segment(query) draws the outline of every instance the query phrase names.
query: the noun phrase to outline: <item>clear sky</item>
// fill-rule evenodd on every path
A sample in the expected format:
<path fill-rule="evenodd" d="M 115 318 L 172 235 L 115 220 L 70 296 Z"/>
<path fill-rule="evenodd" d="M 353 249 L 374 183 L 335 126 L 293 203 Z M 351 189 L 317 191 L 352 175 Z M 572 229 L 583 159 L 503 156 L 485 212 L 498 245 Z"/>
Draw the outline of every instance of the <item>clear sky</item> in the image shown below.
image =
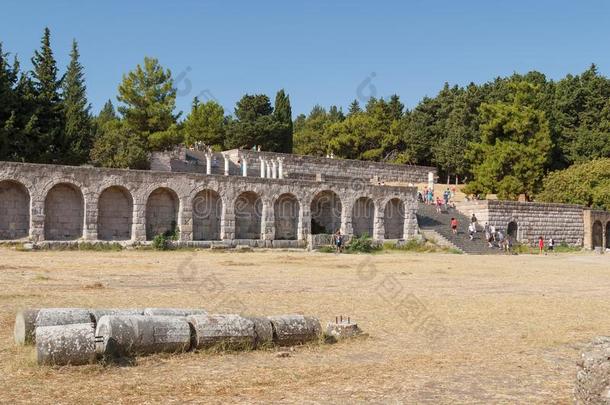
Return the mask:
<path fill-rule="evenodd" d="M 231 114 L 236 101 L 245 93 L 267 93 L 272 99 L 278 89 L 285 88 L 291 98 L 294 115 L 308 112 L 315 104 L 347 106 L 355 97 L 363 100 L 372 95 L 383 98 L 397 92 L 408 107 L 413 107 L 422 97 L 435 95 L 445 82 L 461 85 L 484 82 L 500 75 L 537 70 L 556 80 L 568 73 L 580 73 L 594 61 L 602 74 L 610 74 L 610 2 L 601 0 L 577 1 L 554 0 L 468 1 L 329 1 L 318 0 L 302 1 L 128 1 L 62 1 L 3 0 L 0 6 L 0 38 L 6 51 L 19 54 L 23 67 L 30 69 L 30 56 L 39 45 L 43 27 L 51 28 L 53 50 L 63 72 L 67 63 L 72 37 L 79 42 L 87 82 L 89 99 L 96 113 L 109 97 L 115 101 L 116 90 L 123 74 L 132 69 L 147 56 L 154 56 L 178 78 L 178 110 L 188 111 L 193 97 L 199 94 L 202 99 L 215 98 Z"/>

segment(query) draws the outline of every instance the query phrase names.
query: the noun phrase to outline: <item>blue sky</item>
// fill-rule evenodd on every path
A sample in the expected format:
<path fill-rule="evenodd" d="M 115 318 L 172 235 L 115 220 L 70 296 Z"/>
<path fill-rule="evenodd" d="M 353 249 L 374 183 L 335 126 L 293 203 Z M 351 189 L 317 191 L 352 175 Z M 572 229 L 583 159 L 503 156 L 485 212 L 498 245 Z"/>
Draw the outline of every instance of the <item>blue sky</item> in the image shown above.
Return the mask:
<path fill-rule="evenodd" d="M 472 81 L 481 83 L 500 75 L 537 70 L 556 80 L 568 73 L 580 73 L 594 61 L 602 74 L 608 75 L 610 68 L 610 2 L 593 0 L 585 2 L 567 1 L 360 1 L 218 1 L 25 1 L 4 0 L 0 8 L 0 38 L 5 50 L 19 55 L 23 67 L 30 68 L 30 57 L 39 44 L 44 26 L 51 28 L 53 49 L 63 71 L 67 62 L 72 37 L 79 42 L 88 88 L 88 95 L 94 111 L 98 111 L 107 99 L 115 100 L 117 88 L 123 74 L 132 69 L 147 56 L 154 56 L 179 79 L 178 109 L 187 112 L 193 97 L 214 98 L 232 113 L 236 101 L 245 93 L 266 93 L 272 98 L 280 87 L 290 94 L 294 114 L 307 113 L 315 104 L 347 106 L 351 100 L 398 93 L 408 107 L 413 107 L 422 97 L 435 95 L 445 82 L 462 85 Z"/>

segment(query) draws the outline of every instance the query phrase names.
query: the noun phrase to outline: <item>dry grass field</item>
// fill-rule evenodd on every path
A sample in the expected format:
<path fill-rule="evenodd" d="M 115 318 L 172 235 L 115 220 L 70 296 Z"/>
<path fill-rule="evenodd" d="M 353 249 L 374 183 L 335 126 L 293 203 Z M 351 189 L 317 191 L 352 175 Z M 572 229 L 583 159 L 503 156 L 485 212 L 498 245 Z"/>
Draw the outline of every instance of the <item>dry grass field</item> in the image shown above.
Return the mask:
<path fill-rule="evenodd" d="M 579 349 L 596 335 L 610 334 L 610 255 L 581 254 L 546 256 L 483 257 L 445 254 L 415 254 L 341 255 L 300 252 L 266 251 L 245 253 L 124 251 L 120 252 L 23 252 L 0 249 L 0 403 L 179 403 L 264 402 L 403 403 L 571 403 L 571 394 Z M 254 314 L 308 313 L 325 322 L 340 314 L 352 316 L 370 336 L 346 342 L 299 347 L 288 357 L 279 358 L 273 350 L 242 353 L 193 353 L 140 357 L 134 366 L 37 367 L 33 347 L 16 347 L 12 340 L 13 319 L 18 308 L 39 306 L 62 307 L 200 307 L 217 312 L 243 312 Z"/>

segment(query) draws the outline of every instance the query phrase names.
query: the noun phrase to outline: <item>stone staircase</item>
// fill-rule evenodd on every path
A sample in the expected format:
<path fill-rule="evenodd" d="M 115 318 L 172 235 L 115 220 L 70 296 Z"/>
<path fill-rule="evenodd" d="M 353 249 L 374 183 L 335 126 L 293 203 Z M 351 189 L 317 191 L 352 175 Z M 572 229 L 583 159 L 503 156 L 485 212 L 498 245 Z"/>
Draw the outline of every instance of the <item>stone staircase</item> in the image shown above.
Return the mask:
<path fill-rule="evenodd" d="M 420 230 L 424 237 L 435 239 L 439 245 L 443 246 L 452 247 L 467 254 L 499 254 L 503 252 L 497 248 L 489 248 L 487 243 L 481 226 L 477 226 L 477 232 L 472 242 L 469 238 L 468 231 L 468 226 L 470 223 L 470 218 L 453 209 L 449 209 L 449 212 L 444 211 L 438 214 L 434 205 L 428 205 L 420 203 L 418 208 L 417 217 Z M 450 225 L 452 216 L 458 220 L 458 231 L 457 235 L 453 235 Z"/>

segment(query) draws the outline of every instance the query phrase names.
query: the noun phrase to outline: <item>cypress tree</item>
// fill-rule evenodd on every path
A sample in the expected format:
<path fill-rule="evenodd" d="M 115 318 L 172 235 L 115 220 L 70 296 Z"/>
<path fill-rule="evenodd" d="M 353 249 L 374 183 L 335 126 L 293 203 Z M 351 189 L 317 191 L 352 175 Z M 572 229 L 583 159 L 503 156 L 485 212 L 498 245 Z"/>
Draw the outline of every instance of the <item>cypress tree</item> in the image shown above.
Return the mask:
<path fill-rule="evenodd" d="M 61 79 L 58 79 L 58 71 L 51 47 L 50 38 L 50 30 L 45 28 L 41 43 L 41 51 L 35 51 L 34 56 L 31 60 L 33 67 L 32 74 L 36 103 L 34 115 L 28 122 L 28 135 L 35 138 L 30 140 L 35 148 L 26 156 L 26 160 L 44 163 L 54 163 L 61 160 L 61 143 L 63 124 L 63 116 L 62 105 L 59 91 L 61 87 Z"/>
<path fill-rule="evenodd" d="M 350 105 L 348 111 L 348 116 L 350 116 L 358 113 L 362 111 L 360 106 L 358 100 L 354 99 Z"/>
<path fill-rule="evenodd" d="M 79 61 L 78 43 L 74 40 L 72 45 L 72 49 L 70 55 L 70 61 L 63 82 L 63 95 L 64 99 L 63 103 L 65 118 L 65 126 L 62 149 L 63 155 L 61 159 L 63 163 L 74 164 L 80 164 L 86 162 L 92 143 L 92 129 L 90 113 L 90 106 L 87 100 L 84 78 L 83 68 Z"/>
<path fill-rule="evenodd" d="M 293 127 L 291 106 L 289 96 L 284 93 L 286 92 L 282 89 L 276 93 L 274 113 L 275 118 L 282 126 L 279 136 L 278 142 L 280 146 L 280 152 L 291 153 L 293 148 Z"/>

